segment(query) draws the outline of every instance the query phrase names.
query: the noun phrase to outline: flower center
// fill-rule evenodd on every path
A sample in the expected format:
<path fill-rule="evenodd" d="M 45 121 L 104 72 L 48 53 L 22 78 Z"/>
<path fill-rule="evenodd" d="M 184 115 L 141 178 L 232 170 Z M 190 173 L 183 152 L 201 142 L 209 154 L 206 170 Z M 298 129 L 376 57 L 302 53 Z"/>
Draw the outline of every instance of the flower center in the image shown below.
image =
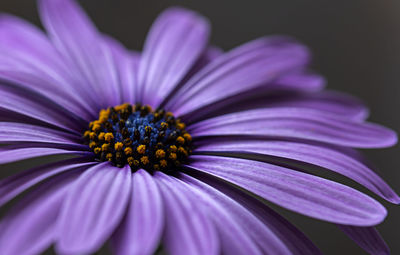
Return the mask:
<path fill-rule="evenodd" d="M 119 167 L 123 167 L 128 163 L 133 171 L 142 168 L 151 172 L 155 170 L 159 170 L 165 172 L 174 172 L 181 164 L 187 160 L 188 156 L 191 152 L 191 136 L 185 129 L 185 124 L 174 117 L 172 113 L 159 109 L 153 111 L 150 106 L 143 106 L 139 104 L 132 105 L 127 103 L 99 111 L 99 119 L 94 121 L 89 124 L 89 130 L 85 131 L 84 136 L 86 142 L 94 153 L 96 158 L 101 161 L 109 161 Z"/>

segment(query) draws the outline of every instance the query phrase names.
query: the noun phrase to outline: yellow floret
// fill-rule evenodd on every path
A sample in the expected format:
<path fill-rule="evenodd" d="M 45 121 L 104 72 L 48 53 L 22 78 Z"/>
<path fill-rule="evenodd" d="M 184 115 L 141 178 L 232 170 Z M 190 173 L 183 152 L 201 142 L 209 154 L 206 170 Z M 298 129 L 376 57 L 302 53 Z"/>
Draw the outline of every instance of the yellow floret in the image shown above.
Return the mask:
<path fill-rule="evenodd" d="M 185 140 L 182 136 L 178 136 L 180 137 L 177 137 L 176 141 L 180 144 L 184 144 Z"/>
<path fill-rule="evenodd" d="M 99 154 L 101 152 L 101 148 L 100 147 L 96 147 L 95 149 L 94 147 L 94 152 L 95 154 Z"/>
<path fill-rule="evenodd" d="M 176 124 L 176 127 L 181 130 L 183 130 L 185 128 L 185 124 L 180 122 Z"/>
<path fill-rule="evenodd" d="M 89 136 L 91 140 L 94 140 L 97 136 L 95 132 L 90 132 Z"/>
<path fill-rule="evenodd" d="M 104 132 L 100 132 L 98 136 L 98 139 L 101 141 L 103 141 L 105 137 L 105 133 Z"/>
<path fill-rule="evenodd" d="M 158 149 L 155 154 L 157 158 L 164 158 L 165 156 L 165 151 L 161 149 Z"/>
<path fill-rule="evenodd" d="M 124 150 L 125 155 L 131 155 L 133 152 L 132 148 L 130 147 L 126 147 Z"/>
<path fill-rule="evenodd" d="M 168 128 L 168 123 L 164 122 L 163 123 L 162 121 L 160 125 L 162 129 Z"/>
<path fill-rule="evenodd" d="M 188 152 L 182 147 L 179 147 L 178 150 L 178 152 L 185 155 L 186 156 L 188 156 Z"/>
<path fill-rule="evenodd" d="M 128 156 L 127 161 L 130 167 L 131 166 L 134 164 L 134 158 L 133 157 L 129 157 Z"/>
<path fill-rule="evenodd" d="M 109 150 L 110 144 L 105 143 L 100 147 L 102 147 L 102 151 L 105 152 Z"/>
<path fill-rule="evenodd" d="M 116 144 L 115 142 L 114 149 L 117 151 L 121 151 L 123 147 L 123 143 L 119 142 L 117 142 Z"/>
<path fill-rule="evenodd" d="M 96 142 L 93 141 L 89 143 L 89 147 L 93 149 L 93 148 L 97 146 Z"/>
<path fill-rule="evenodd" d="M 177 157 L 176 153 L 170 153 L 169 158 L 173 160 L 176 160 L 177 158 Z"/>
<path fill-rule="evenodd" d="M 99 124 L 94 124 L 92 128 L 93 131 L 97 133 L 98 132 L 100 131 L 101 127 Z"/>
<path fill-rule="evenodd" d="M 144 154 L 146 149 L 146 145 L 139 145 L 137 148 L 137 152 L 140 154 Z"/>
<path fill-rule="evenodd" d="M 143 165 L 145 165 L 149 163 L 149 160 L 147 156 L 142 156 L 144 157 L 141 157 L 140 161 L 141 161 Z"/>
<path fill-rule="evenodd" d="M 106 156 L 106 157 L 108 161 L 112 161 L 113 155 L 112 153 L 108 153 Z"/>
<path fill-rule="evenodd" d="M 183 136 L 187 142 L 191 142 L 192 140 L 192 138 L 190 134 L 186 133 L 183 135 Z"/>
<path fill-rule="evenodd" d="M 114 138 L 113 134 L 109 132 L 110 133 L 106 133 L 105 136 L 105 141 L 110 142 L 114 139 Z"/>
<path fill-rule="evenodd" d="M 164 160 L 160 160 L 160 163 L 161 167 L 166 167 L 167 165 L 167 161 L 163 159 Z"/>

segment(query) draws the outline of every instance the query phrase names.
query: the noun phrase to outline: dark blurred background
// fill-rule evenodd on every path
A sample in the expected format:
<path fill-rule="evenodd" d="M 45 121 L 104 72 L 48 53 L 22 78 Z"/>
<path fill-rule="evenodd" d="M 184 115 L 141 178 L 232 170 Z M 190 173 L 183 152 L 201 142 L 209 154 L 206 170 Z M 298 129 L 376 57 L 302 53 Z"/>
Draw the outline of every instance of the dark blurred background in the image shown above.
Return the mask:
<path fill-rule="evenodd" d="M 80 2 L 87 11 L 102 32 L 113 35 L 131 49 L 140 50 L 147 32 L 152 22 L 159 12 L 171 5 L 179 5 L 191 8 L 208 17 L 212 23 L 213 29 L 211 42 L 226 50 L 252 39 L 265 35 L 276 34 L 287 34 L 295 37 L 310 47 L 314 54 L 313 68 L 324 75 L 328 81 L 328 88 L 348 92 L 362 99 L 371 109 L 370 119 L 400 131 L 400 115 L 397 111 L 400 107 L 400 26 L 400 1 L 396 0 L 377 1 L 373 0 L 319 0 L 282 0 L 278 1 L 268 0 L 249 1 L 225 0 L 204 0 L 200 1 L 188 0 L 138 0 L 134 1 L 120 0 L 86 0 Z M 306 233 L 325 254 L 365 254 L 362 250 L 331 224 L 321 222 L 276 208 Z M 400 146 L 388 149 L 365 151 L 370 159 L 375 162 L 383 176 L 396 191 L 400 193 Z M 378 199 L 388 208 L 389 213 L 385 222 L 377 227 L 391 248 L 393 254 L 400 254 L 399 230 L 400 224 L 400 208 Z M 8 12 L 22 17 L 40 26 L 35 0 L 0 0 L 0 12 Z M 0 167 L 0 176 L 4 176 L 18 170 L 41 161 L 30 161 Z"/>

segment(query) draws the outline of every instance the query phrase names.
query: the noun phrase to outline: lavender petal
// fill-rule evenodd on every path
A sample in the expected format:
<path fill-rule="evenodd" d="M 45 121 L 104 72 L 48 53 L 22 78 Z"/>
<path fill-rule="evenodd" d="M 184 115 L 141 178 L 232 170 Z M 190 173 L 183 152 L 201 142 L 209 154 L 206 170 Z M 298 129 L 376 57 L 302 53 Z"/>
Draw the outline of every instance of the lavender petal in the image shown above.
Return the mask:
<path fill-rule="evenodd" d="M 75 170 L 80 169 L 85 169 L 96 163 L 94 162 L 88 162 L 87 158 L 79 158 L 75 159 L 70 159 L 48 164 L 33 168 L 29 170 L 11 176 L 4 179 L 0 180 L 0 206 L 1 206 L 10 201 L 23 192 L 41 182 L 45 180 L 61 173 Z"/>
<path fill-rule="evenodd" d="M 0 223 L 0 254 L 39 254 L 49 247 L 56 237 L 56 224 L 58 215 L 69 186 L 76 178 L 80 172 L 70 172 L 55 178 L 51 181 L 42 184 L 20 200 L 2 219 Z"/>
<path fill-rule="evenodd" d="M 190 196 L 190 193 L 182 193 L 178 186 L 183 185 L 183 183 L 177 182 L 174 177 L 171 177 L 160 172 L 155 172 L 155 178 L 156 182 L 160 189 L 163 198 L 165 211 L 165 230 L 163 242 L 168 253 L 177 255 L 192 254 L 219 254 L 218 239 L 215 229 L 202 209 L 197 206 L 194 197 Z"/>
<path fill-rule="evenodd" d="M 64 254 L 89 254 L 97 251 L 112 234 L 121 221 L 126 209 L 131 192 L 131 170 L 129 166 L 120 169 L 107 163 L 100 163 L 83 173 L 70 189 L 60 214 L 57 230 L 59 234 L 56 246 L 57 252 Z"/>
<path fill-rule="evenodd" d="M 185 176 L 182 180 L 192 183 L 209 193 L 211 193 L 218 198 L 223 199 L 224 195 L 220 194 L 220 192 L 234 200 L 252 213 L 264 224 L 280 238 L 290 250 L 294 254 L 302 255 L 321 254 L 318 248 L 299 230 L 293 225 L 281 216 L 259 200 L 250 195 L 247 194 L 239 189 L 235 189 L 224 181 L 206 173 L 192 173 L 195 180 L 192 178 L 189 179 Z M 265 236 L 259 236 L 261 243 Z M 252 229 L 247 232 L 253 231 Z"/>
<path fill-rule="evenodd" d="M 81 144 L 81 140 L 78 136 L 74 135 L 61 131 L 39 126 L 21 123 L 7 122 L 0 122 L 0 143 L 27 142 L 45 143 L 58 144 L 69 145 L 73 146 L 74 145 Z"/>
<path fill-rule="evenodd" d="M 88 17 L 76 2 L 75 0 L 39 0 L 39 11 L 41 19 L 55 46 L 63 56 L 65 61 L 76 76 L 79 76 L 80 84 L 84 84 L 87 92 L 91 92 L 90 98 L 94 103 L 95 108 L 99 109 L 118 104 L 118 98 L 119 94 L 118 89 L 118 81 L 113 64 L 111 51 L 104 41 L 102 36 Z"/>
<path fill-rule="evenodd" d="M 41 95 L 28 90 L 25 90 L 12 86 L 1 84 L 0 97 L 0 109 L 10 111 L 27 116 L 29 117 L 71 132 L 79 133 L 88 122 L 78 116 L 75 115 L 46 98 Z"/>
<path fill-rule="evenodd" d="M 142 169 L 133 174 L 132 185 L 132 194 L 129 208 L 124 220 L 116 231 L 112 238 L 112 244 L 115 254 L 120 255 L 126 254 L 139 255 L 153 254 L 157 248 L 160 241 L 164 223 L 163 205 L 160 192 L 152 176 Z"/>
<path fill-rule="evenodd" d="M 274 230 L 270 229 L 268 225 L 264 224 L 259 218 L 236 201 L 211 187 L 206 184 L 191 177 L 183 174 L 181 179 L 191 185 L 195 186 L 208 195 L 214 200 L 229 211 L 233 219 L 243 226 L 246 232 L 260 248 L 264 254 L 268 254 L 272 249 L 277 254 L 294 254 L 289 249 L 286 243 L 278 236 Z"/>
<path fill-rule="evenodd" d="M 81 87 L 76 85 L 69 73 L 68 67 L 63 63 L 63 59 L 51 43 L 46 35 L 41 31 L 27 22 L 13 16 L 4 14 L 0 14 L 0 77 L 5 80 L 15 83 L 23 87 L 39 92 L 48 98 L 54 99 L 54 101 L 78 115 L 88 118 L 94 113 L 87 99 L 88 95 Z"/>
<path fill-rule="evenodd" d="M 224 179 L 287 209 L 318 219 L 330 222 L 341 224 L 359 226 L 371 226 L 379 224 L 386 217 L 387 211 L 382 205 L 370 197 L 356 190 L 344 185 L 321 178 L 282 167 L 255 161 L 241 159 L 217 157 L 213 156 L 200 156 L 196 155 L 191 157 L 193 162 L 190 163 L 190 167 L 194 171 L 202 171 Z"/>
<path fill-rule="evenodd" d="M 373 227 L 360 227 L 341 225 L 337 226 L 350 238 L 371 255 L 389 255 L 390 253 L 389 247 L 387 245 L 377 230 Z"/>
<path fill-rule="evenodd" d="M 190 79 L 172 98 L 167 108 L 172 111 L 177 115 L 182 115 L 187 114 L 199 108 L 216 102 L 227 97 L 241 93 L 260 86 L 280 77 L 283 74 L 304 65 L 308 60 L 308 52 L 304 47 L 296 43 L 286 41 L 281 38 L 264 38 L 249 43 L 231 51 L 223 55 L 204 68 Z"/>
<path fill-rule="evenodd" d="M 39 147 L 27 148 L 9 149 L 6 147 L 0 147 L 0 164 L 5 164 L 18 161 L 32 158 L 39 157 L 54 155 L 69 155 L 69 154 L 73 155 L 88 156 L 92 155 L 92 153 L 87 151 L 78 151 L 65 149 L 53 148 L 43 148 Z"/>
<path fill-rule="evenodd" d="M 231 153 L 236 152 L 248 154 L 260 154 L 279 157 L 303 162 L 323 167 L 327 169 L 343 175 L 359 183 L 385 199 L 396 204 L 400 203 L 400 198 L 390 187 L 385 181 L 366 165 L 354 158 L 342 152 L 326 147 L 308 144 L 285 141 L 235 140 L 224 141 L 205 143 L 197 148 L 195 152 L 200 154 L 205 153 L 211 155 L 216 152 L 225 153 Z M 300 165 L 299 167 L 306 169 L 308 165 Z"/>
<path fill-rule="evenodd" d="M 119 81 L 119 90 L 120 96 L 119 103 L 129 103 L 133 104 L 137 102 L 135 98 L 138 92 L 136 90 L 137 84 L 138 66 L 140 61 L 140 57 L 139 53 L 135 52 L 129 52 L 122 44 L 110 37 L 105 37 L 105 41 L 112 52 L 114 65 L 116 66 L 116 71 Z"/>
<path fill-rule="evenodd" d="M 376 124 L 368 123 L 362 123 L 328 115 L 323 112 L 316 110 L 301 108 L 289 108 L 258 109 L 234 113 L 202 121 L 188 127 L 188 131 L 195 137 L 214 136 L 232 136 L 237 135 L 262 136 L 276 138 L 283 138 L 300 139 L 323 142 L 343 146 L 362 148 L 376 148 L 392 146 L 397 142 L 397 134 L 391 130 Z"/>
<path fill-rule="evenodd" d="M 209 28 L 208 22 L 202 17 L 191 11 L 175 7 L 167 10 L 161 14 L 152 27 L 147 38 L 139 67 L 138 81 L 138 85 L 141 90 L 142 101 L 151 105 L 156 106 L 173 90 L 184 77 L 200 56 L 205 48 L 208 40 Z"/>

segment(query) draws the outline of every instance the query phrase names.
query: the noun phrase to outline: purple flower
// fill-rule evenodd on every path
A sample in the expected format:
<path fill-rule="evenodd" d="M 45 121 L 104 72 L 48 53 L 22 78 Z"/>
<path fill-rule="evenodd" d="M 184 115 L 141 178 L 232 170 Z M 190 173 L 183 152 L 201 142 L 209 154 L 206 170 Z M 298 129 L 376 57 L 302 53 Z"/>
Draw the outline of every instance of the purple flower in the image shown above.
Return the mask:
<path fill-rule="evenodd" d="M 388 254 L 388 248 L 373 226 L 382 222 L 387 213 L 384 207 L 374 199 L 348 186 L 316 176 L 310 169 L 328 170 L 352 179 L 389 202 L 399 204 L 400 198 L 371 168 L 369 163 L 354 148 L 379 148 L 393 145 L 398 140 L 394 132 L 381 126 L 366 122 L 367 110 L 359 101 L 346 95 L 323 90 L 324 80 L 307 69 L 310 58 L 308 49 L 289 37 L 263 37 L 224 53 L 220 49 L 208 45 L 209 24 L 206 19 L 193 12 L 178 8 L 171 8 L 162 13 L 152 27 L 142 53 L 128 52 L 120 43 L 99 32 L 73 0 L 40 0 L 40 14 L 48 35 L 16 17 L 4 15 L 0 16 L 0 142 L 5 145 L 0 148 L 0 163 L 4 164 L 34 157 L 62 154 L 75 157 L 27 170 L 0 181 L 0 206 L 24 193 L 22 197 L 0 221 L 0 254 L 38 254 L 53 244 L 59 254 L 86 254 L 95 252 L 109 240 L 114 254 L 151 254 L 161 245 L 171 254 L 320 254 L 318 250 L 307 237 L 263 202 L 261 198 L 287 209 L 317 219 L 334 223 L 365 250 L 373 254 Z"/>

